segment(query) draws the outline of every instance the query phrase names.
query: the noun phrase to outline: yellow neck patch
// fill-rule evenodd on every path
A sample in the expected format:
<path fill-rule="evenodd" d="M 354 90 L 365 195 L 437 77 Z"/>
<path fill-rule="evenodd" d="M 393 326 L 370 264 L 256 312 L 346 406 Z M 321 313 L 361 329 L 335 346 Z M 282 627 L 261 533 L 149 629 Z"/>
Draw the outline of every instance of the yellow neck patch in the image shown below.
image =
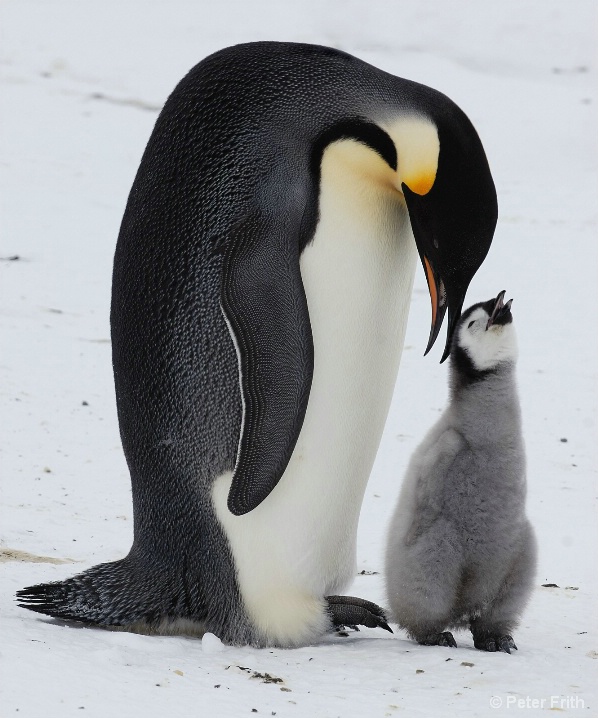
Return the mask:
<path fill-rule="evenodd" d="M 406 184 L 412 192 L 421 195 L 427 194 L 433 186 L 438 168 L 439 146 L 439 140 L 436 126 L 429 119 L 419 116 L 407 116 L 381 125 L 391 138 L 395 144 L 398 156 L 398 166 L 397 175 L 399 192 L 402 183 Z"/>
<path fill-rule="evenodd" d="M 424 195 L 428 193 L 434 184 L 436 173 L 431 171 L 427 173 L 415 174 L 403 180 L 406 185 L 411 189 L 411 191 L 419 195 Z"/>

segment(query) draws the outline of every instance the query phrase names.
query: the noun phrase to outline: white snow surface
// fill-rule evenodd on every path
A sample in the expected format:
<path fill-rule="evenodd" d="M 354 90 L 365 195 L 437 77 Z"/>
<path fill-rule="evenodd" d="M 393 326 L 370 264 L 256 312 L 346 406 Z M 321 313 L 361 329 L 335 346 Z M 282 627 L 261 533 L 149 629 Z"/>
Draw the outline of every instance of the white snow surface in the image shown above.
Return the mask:
<path fill-rule="evenodd" d="M 209 2 L 112 0 L 4 0 L 0 7 L 1 114 L 0 163 L 1 221 L 2 437 L 0 717 L 203 716 L 346 717 L 536 715 L 553 709 L 577 716 L 598 715 L 595 696 L 597 659 L 596 384 L 597 171 L 595 89 L 596 1 L 531 0 L 511 2 L 369 0 Z M 313 42 L 341 48 L 387 71 L 431 85 L 452 97 L 470 116 L 483 139 L 498 190 L 500 218 L 492 250 L 469 290 L 468 303 L 488 299 L 504 288 L 513 300 L 520 351 L 518 374 L 528 455 L 528 510 L 539 540 L 539 569 L 534 593 L 515 638 L 520 650 L 511 655 L 477 652 L 468 633 L 456 633 L 459 649 L 417 646 L 398 630 L 394 635 L 367 629 L 296 650 L 223 647 L 216 638 L 151 637 L 66 625 L 16 607 L 14 592 L 27 585 L 58 579 L 127 554 L 132 538 L 131 488 L 118 434 L 109 344 L 109 309 L 112 255 L 127 195 L 160 106 L 181 77 L 206 55 L 229 44 L 262 39 Z M 424 359 L 431 310 L 422 269 L 418 268 L 404 354 L 392 406 L 363 506 L 358 537 L 358 570 L 352 593 L 383 603 L 382 557 L 387 525 L 409 456 L 446 403 L 448 367 L 439 365 L 443 338 Z"/>

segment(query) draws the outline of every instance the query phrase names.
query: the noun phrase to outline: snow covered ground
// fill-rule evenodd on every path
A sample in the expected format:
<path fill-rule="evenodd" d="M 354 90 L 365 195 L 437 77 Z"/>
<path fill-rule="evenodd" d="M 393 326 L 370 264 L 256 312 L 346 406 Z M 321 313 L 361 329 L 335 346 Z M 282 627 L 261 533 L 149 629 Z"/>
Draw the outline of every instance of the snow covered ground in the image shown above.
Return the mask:
<path fill-rule="evenodd" d="M 593 688 L 598 674 L 596 479 L 597 416 L 596 223 L 597 176 L 595 83 L 596 3 L 592 0 L 504 2 L 371 0 L 218 2 L 107 0 L 5 0 L 0 7 L 1 99 L 0 177 L 1 216 L 2 438 L 0 715 L 33 718 L 127 716 L 233 716 L 332 717 L 533 715 L 552 709 L 579 716 L 598 715 Z M 129 481 L 119 441 L 112 383 L 108 321 L 112 253 L 128 192 L 161 103 L 185 72 L 208 53 L 227 45 L 259 38 L 314 42 L 342 48 L 388 71 L 432 85 L 455 99 L 472 118 L 485 144 L 499 193 L 500 217 L 495 242 L 467 297 L 472 303 L 505 289 L 512 296 L 520 346 L 519 378 L 529 459 L 529 513 L 538 534 L 540 553 L 537 587 L 516 638 L 520 650 L 512 655 L 476 652 L 468 634 L 456 634 L 459 649 L 419 647 L 403 636 L 367 630 L 294 651 L 221 647 L 217 641 L 147 637 L 64 625 L 15 607 L 14 592 L 25 585 L 64 578 L 96 563 L 116 559 L 127 553 L 133 533 Z M 389 420 L 363 506 L 354 594 L 383 602 L 382 557 L 385 530 L 410 453 L 445 404 L 447 367 L 438 365 L 442 342 L 424 359 L 430 308 L 422 270 L 417 276 L 406 346 Z"/>

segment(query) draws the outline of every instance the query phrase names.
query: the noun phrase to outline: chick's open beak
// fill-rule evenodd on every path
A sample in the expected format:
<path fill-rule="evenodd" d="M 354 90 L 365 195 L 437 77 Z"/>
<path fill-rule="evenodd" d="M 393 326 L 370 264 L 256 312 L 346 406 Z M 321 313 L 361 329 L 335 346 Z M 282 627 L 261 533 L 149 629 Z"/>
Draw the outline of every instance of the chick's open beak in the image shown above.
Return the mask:
<path fill-rule="evenodd" d="M 510 299 L 506 304 L 503 302 L 506 290 L 502 290 L 498 295 L 495 301 L 495 304 L 487 323 L 486 330 L 495 325 L 501 325 L 506 324 L 512 321 L 511 306 L 514 299 Z"/>

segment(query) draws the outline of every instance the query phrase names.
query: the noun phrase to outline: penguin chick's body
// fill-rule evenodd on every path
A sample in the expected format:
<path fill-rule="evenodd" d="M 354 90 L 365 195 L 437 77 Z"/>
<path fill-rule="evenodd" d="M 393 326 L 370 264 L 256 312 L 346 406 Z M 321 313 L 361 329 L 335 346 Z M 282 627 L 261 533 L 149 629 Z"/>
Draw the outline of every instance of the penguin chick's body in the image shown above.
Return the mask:
<path fill-rule="evenodd" d="M 227 643 L 288 646 L 309 644 L 335 625 L 386 626 L 382 611 L 370 601 L 341 596 L 355 576 L 357 524 L 364 493 L 388 411 L 400 359 L 417 256 L 424 266 L 432 300 L 431 347 L 447 312 L 450 335 L 460 313 L 467 286 L 488 252 L 497 219 L 496 191 L 481 142 L 469 119 L 451 100 L 435 90 L 384 72 L 330 47 L 260 41 L 225 49 L 201 61 L 177 86 L 165 104 L 148 143 L 125 209 L 114 260 L 111 320 L 112 352 L 120 432 L 132 482 L 134 542 L 126 558 L 97 566 L 64 581 L 30 587 L 17 593 L 22 606 L 58 618 L 152 633 L 214 633 Z"/>
<path fill-rule="evenodd" d="M 496 300 L 474 305 L 463 314 L 455 331 L 451 352 L 451 396 L 449 406 L 416 450 L 410 462 L 390 528 L 386 557 L 387 594 L 394 620 L 421 644 L 457 646 L 448 628 L 470 627 L 476 648 L 492 651 L 516 648 L 511 636 L 530 594 L 535 571 L 536 551 L 534 534 L 524 509 L 526 491 L 525 456 L 519 405 L 514 375 L 517 349 L 509 302 L 503 306 L 503 291 Z"/>

